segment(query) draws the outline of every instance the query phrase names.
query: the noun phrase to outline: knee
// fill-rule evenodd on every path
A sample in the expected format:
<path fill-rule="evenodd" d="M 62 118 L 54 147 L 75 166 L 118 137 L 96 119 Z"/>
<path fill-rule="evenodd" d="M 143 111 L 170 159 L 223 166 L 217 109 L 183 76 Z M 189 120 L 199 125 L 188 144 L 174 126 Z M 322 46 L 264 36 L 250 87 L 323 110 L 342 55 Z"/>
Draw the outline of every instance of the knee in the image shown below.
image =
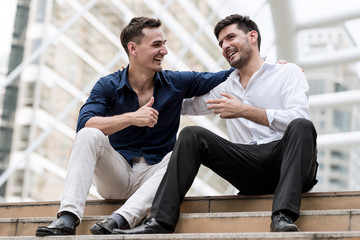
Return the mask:
<path fill-rule="evenodd" d="M 300 118 L 293 120 L 289 125 L 288 127 L 290 131 L 294 131 L 299 135 L 301 136 L 302 135 L 315 138 L 317 137 L 317 134 L 314 126 L 312 122 L 309 120 L 303 118 Z"/>
<path fill-rule="evenodd" d="M 106 137 L 99 129 L 95 128 L 94 128 L 87 127 L 83 128 L 77 133 L 76 138 L 77 141 L 86 142 L 98 142 L 102 141 L 106 139 Z"/>
<path fill-rule="evenodd" d="M 310 131 L 314 131 L 315 133 L 315 128 L 312 122 L 309 120 L 303 118 L 299 118 L 294 120 L 289 124 L 289 128 L 292 128 L 299 129 L 299 131 L 303 131 L 307 132 Z"/>
<path fill-rule="evenodd" d="M 192 142 L 193 141 L 197 142 L 198 138 L 199 138 L 204 135 L 203 134 L 207 130 L 203 128 L 198 126 L 190 126 L 183 128 L 179 135 L 179 137 L 178 141 L 188 141 Z"/>

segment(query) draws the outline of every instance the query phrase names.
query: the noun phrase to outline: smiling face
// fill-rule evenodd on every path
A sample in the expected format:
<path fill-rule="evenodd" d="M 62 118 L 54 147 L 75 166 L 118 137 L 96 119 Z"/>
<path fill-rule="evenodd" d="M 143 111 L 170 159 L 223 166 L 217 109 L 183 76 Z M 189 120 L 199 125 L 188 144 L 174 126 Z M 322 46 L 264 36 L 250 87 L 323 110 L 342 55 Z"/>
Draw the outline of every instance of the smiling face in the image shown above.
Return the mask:
<path fill-rule="evenodd" d="M 142 31 L 144 36 L 139 44 L 133 42 L 129 43 L 130 45 L 129 50 L 133 53 L 134 57 L 134 61 L 136 61 L 137 65 L 148 70 L 156 72 L 162 71 L 162 63 L 164 58 L 168 53 L 167 49 L 165 45 L 166 41 L 163 31 L 159 28 L 144 28 Z"/>
<path fill-rule="evenodd" d="M 220 31 L 218 39 L 219 41 L 219 45 L 223 51 L 223 55 L 232 67 L 240 69 L 246 65 L 249 61 L 253 53 L 253 50 L 249 41 L 250 36 L 254 32 L 244 33 L 242 30 L 238 29 L 236 24 L 232 24 L 225 27 Z"/>

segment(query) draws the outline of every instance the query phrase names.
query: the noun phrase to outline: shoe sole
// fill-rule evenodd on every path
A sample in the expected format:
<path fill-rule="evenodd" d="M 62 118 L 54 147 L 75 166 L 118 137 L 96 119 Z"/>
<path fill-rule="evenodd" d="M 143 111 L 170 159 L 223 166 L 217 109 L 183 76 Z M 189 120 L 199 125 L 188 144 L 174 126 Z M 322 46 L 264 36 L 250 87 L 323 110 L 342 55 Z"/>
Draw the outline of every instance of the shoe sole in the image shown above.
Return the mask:
<path fill-rule="evenodd" d="M 35 234 L 37 237 L 52 236 L 54 235 L 50 232 L 40 231 L 37 230 Z"/>
<path fill-rule="evenodd" d="M 270 232 L 299 232 L 301 231 L 297 228 L 293 227 L 286 227 L 288 228 L 284 228 L 280 230 L 278 228 L 277 230 L 271 229 Z"/>
<path fill-rule="evenodd" d="M 294 227 L 289 227 L 291 228 L 286 228 L 282 231 L 285 232 L 300 232 L 300 230 L 299 229 Z"/>
<path fill-rule="evenodd" d="M 62 231 L 64 230 L 56 229 L 50 229 L 46 227 L 42 228 L 38 228 L 35 233 L 35 235 L 40 237 L 49 236 L 70 235 L 74 235 L 77 233 L 73 232 L 75 233 L 67 232 Z"/>
<path fill-rule="evenodd" d="M 102 227 L 96 224 L 94 225 L 90 228 L 90 232 L 94 235 L 103 235 L 110 234 L 112 233 Z"/>

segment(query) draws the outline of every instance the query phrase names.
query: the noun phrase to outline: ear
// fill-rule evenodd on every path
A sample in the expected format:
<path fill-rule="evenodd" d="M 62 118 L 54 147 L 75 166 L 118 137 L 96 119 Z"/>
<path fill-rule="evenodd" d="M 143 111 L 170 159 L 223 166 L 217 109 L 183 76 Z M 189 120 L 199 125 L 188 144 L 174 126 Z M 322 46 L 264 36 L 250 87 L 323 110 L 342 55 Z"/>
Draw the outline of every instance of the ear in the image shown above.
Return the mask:
<path fill-rule="evenodd" d="M 254 30 L 253 30 L 248 33 L 249 35 L 249 39 L 250 43 L 255 44 L 257 45 L 258 33 Z"/>
<path fill-rule="evenodd" d="M 137 55 L 137 47 L 135 43 L 133 42 L 129 42 L 127 45 L 129 52 L 129 54 L 133 55 Z"/>

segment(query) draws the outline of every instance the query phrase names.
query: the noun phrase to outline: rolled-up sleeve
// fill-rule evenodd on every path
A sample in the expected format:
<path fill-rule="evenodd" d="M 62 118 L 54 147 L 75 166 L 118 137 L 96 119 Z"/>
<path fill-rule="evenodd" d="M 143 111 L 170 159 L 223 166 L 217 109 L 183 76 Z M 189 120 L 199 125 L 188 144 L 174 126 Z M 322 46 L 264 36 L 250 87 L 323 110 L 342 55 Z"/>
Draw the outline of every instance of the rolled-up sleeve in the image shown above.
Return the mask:
<path fill-rule="evenodd" d="M 224 89 L 224 83 L 221 83 L 206 94 L 202 95 L 202 96 L 185 99 L 183 100 L 181 112 L 182 115 L 203 115 L 212 114 L 214 110 L 207 110 L 207 106 L 206 101 L 210 100 L 211 99 L 217 99 L 222 98 L 221 94 L 220 93 L 225 90 Z"/>
<path fill-rule="evenodd" d="M 96 116 L 106 116 L 109 111 L 111 103 L 111 99 L 109 99 L 109 93 L 107 93 L 108 88 L 104 85 L 105 83 L 103 79 L 100 79 L 95 85 L 92 90 L 89 97 L 86 102 L 82 107 L 80 110 L 79 116 L 77 124 L 77 132 L 83 128 L 88 120 L 93 117 Z"/>
<path fill-rule="evenodd" d="M 196 96 L 200 96 L 205 94 L 218 85 L 226 80 L 230 73 L 234 71 L 232 67 L 231 69 L 217 72 L 216 73 L 208 72 L 179 72 L 179 80 L 181 77 L 181 81 L 176 82 L 182 86 L 177 87 L 184 89 L 185 93 L 184 98 L 190 98 Z"/>
<path fill-rule="evenodd" d="M 309 88 L 305 76 L 297 66 L 295 66 L 292 71 L 289 72 L 289 76 L 287 76 L 282 89 L 282 95 L 283 109 L 266 109 L 266 112 L 271 132 L 284 132 L 291 121 L 300 118 L 310 119 L 310 113 L 308 99 L 309 98 L 308 94 Z"/>
<path fill-rule="evenodd" d="M 210 111 L 207 110 L 206 99 L 208 99 L 208 94 L 198 97 L 195 97 L 183 100 L 181 111 L 181 115 L 201 115 L 210 114 Z"/>

